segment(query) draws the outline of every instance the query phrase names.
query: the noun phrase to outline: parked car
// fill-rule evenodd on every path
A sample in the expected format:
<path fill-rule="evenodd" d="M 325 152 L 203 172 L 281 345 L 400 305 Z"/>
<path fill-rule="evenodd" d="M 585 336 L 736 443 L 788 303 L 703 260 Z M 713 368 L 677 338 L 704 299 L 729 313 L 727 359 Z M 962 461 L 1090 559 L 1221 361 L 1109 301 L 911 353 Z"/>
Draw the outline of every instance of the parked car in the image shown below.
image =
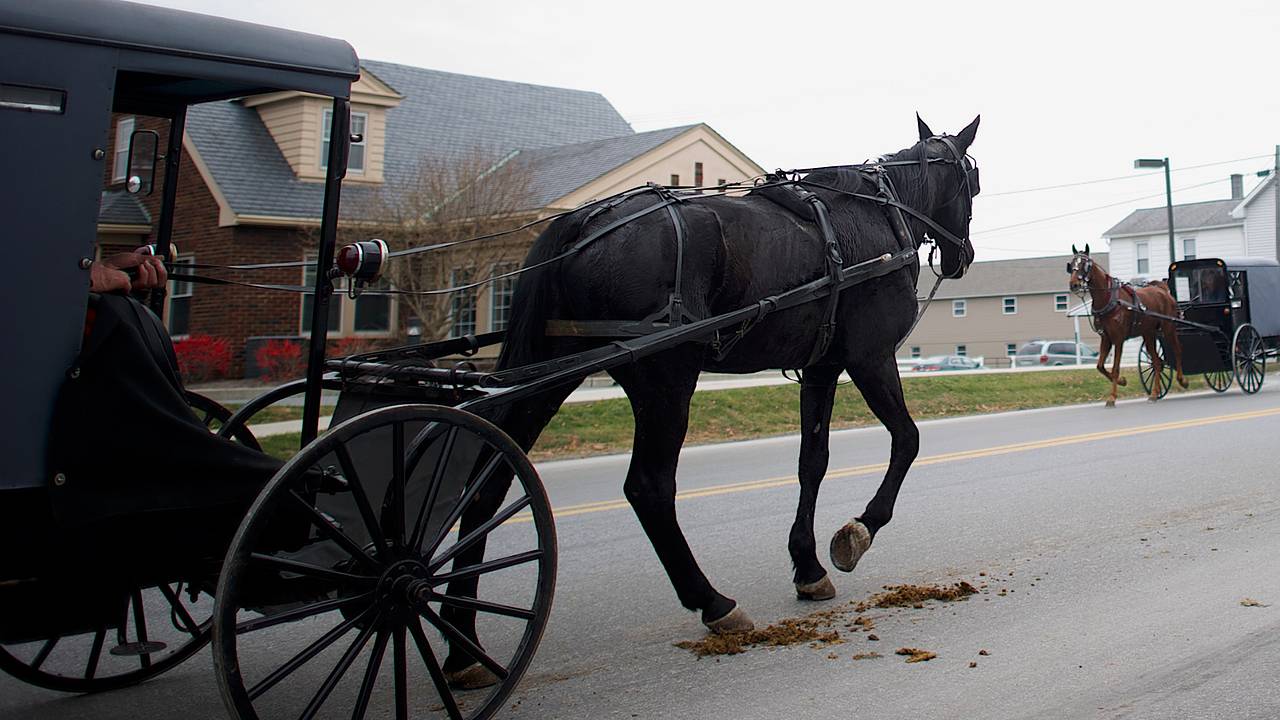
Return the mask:
<path fill-rule="evenodd" d="M 912 370 L 917 372 L 936 371 L 949 371 L 978 369 L 982 364 L 976 360 L 965 356 L 946 355 L 942 356 L 935 356 L 921 359 L 913 365 Z"/>
<path fill-rule="evenodd" d="M 1072 341 L 1054 340 L 1037 340 L 1026 344 L 1017 350 L 1014 360 L 1014 367 L 1076 365 L 1078 356 L 1081 364 L 1095 364 L 1099 353 L 1082 343 L 1078 344 Z M 1079 352 L 1077 356 L 1077 345 Z"/>

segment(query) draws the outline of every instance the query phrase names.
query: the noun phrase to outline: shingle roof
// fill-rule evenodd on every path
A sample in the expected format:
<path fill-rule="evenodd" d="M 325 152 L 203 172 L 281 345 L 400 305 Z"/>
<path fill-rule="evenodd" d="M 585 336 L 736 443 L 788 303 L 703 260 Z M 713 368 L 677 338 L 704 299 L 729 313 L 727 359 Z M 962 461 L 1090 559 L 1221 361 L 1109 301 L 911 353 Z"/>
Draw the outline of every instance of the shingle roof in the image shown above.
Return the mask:
<path fill-rule="evenodd" d="M 135 225 L 151 225 L 151 218 L 149 213 L 136 196 L 128 193 L 122 189 L 115 190 L 104 190 L 101 197 L 98 220 L 98 224 Z"/>
<path fill-rule="evenodd" d="M 1243 220 L 1232 217 L 1230 213 L 1234 207 L 1240 203 L 1240 199 L 1228 199 L 1176 205 L 1173 208 L 1175 230 L 1189 230 L 1199 228 L 1243 224 Z M 1167 206 L 1136 210 L 1101 235 L 1108 238 L 1129 235 L 1154 234 L 1168 231 Z"/>
<path fill-rule="evenodd" d="M 1056 255 L 1047 257 L 1029 258 L 973 263 L 964 277 L 944 282 L 936 297 L 942 299 L 994 296 L 1054 293 L 1067 293 L 1069 283 L 1066 267 L 1072 255 Z M 1103 267 L 1108 266 L 1109 253 L 1091 253 L 1094 260 Z"/>
<path fill-rule="evenodd" d="M 585 185 L 608 172 L 697 126 L 689 125 L 639 133 L 608 139 L 552 147 L 522 152 L 519 157 L 524 162 L 528 163 L 531 170 L 530 184 L 534 193 L 533 202 L 534 206 L 544 206 Z"/>
<path fill-rule="evenodd" d="M 363 67 L 403 96 L 401 103 L 387 112 L 384 176 L 390 186 L 410 179 L 424 158 L 445 160 L 479 151 L 500 156 L 519 149 L 532 164 L 539 203 L 550 202 L 688 128 L 637 134 L 608 101 L 598 93 L 461 75 L 383 62 L 365 61 Z M 193 142 L 235 213 L 307 219 L 320 216 L 324 183 L 299 181 L 254 110 L 230 101 L 193 106 L 188 113 L 187 128 Z M 343 187 L 343 206 L 348 216 L 377 190 L 350 182 Z"/>

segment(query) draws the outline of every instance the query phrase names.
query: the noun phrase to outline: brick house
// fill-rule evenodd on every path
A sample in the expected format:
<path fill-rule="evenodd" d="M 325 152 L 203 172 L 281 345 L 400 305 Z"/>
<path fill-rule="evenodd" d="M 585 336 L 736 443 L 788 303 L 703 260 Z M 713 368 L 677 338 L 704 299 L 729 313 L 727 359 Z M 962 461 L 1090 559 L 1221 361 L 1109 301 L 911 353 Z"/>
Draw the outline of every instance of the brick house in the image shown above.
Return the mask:
<path fill-rule="evenodd" d="M 521 216 L 543 216 L 644 183 L 707 185 L 740 181 L 763 173 L 763 169 L 704 123 L 636 133 L 602 94 L 468 76 L 368 60 L 352 90 L 352 132 L 362 138 L 352 146 L 350 168 L 343 189 L 340 242 L 367 237 L 370 209 L 378 207 L 378 198 L 412 183 L 424 160 L 443 164 L 482 151 L 528 168 L 531 191 Z M 313 252 L 323 193 L 323 159 L 327 157 L 328 103 L 303 93 L 274 93 L 191 107 L 188 111 L 172 238 L 179 251 L 177 262 L 216 264 L 298 262 Z M 253 349 L 267 338 L 303 338 L 309 323 L 306 296 L 248 288 L 174 282 L 170 288 L 165 320 L 176 339 L 195 333 L 228 338 L 234 351 L 232 375 L 254 372 Z M 129 132 L 151 128 L 165 136 L 165 122 L 153 118 L 115 115 L 111 139 L 116 153 L 107 170 L 98 226 L 100 252 L 139 245 L 151 238 L 164 178 L 157 176 L 152 195 L 129 195 L 122 189 Z M 402 304 L 384 296 L 342 296 L 332 307 L 329 329 L 336 342 L 355 339 L 392 343 L 412 333 L 413 321 Z M 512 286 L 509 282 L 453 299 L 446 334 L 489 331 L 505 326 Z M 310 284 L 313 278 L 305 268 L 284 266 L 241 276 L 254 282 L 287 285 Z M 443 277 L 485 276 L 492 268 L 457 268 Z M 525 235 L 502 263 L 518 262 L 531 235 Z"/>

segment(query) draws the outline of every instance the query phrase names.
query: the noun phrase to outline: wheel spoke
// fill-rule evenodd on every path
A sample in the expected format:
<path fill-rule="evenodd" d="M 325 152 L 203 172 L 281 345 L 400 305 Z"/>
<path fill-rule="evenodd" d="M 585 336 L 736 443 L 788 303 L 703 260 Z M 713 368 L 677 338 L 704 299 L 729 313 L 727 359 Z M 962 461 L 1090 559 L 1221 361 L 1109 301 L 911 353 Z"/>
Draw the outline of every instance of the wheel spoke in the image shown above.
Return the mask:
<path fill-rule="evenodd" d="M 404 422 L 394 422 L 392 426 L 391 459 L 392 479 L 384 501 L 384 516 L 388 516 L 388 521 L 384 525 L 394 547 L 401 548 L 407 539 L 405 535 L 405 503 L 404 499 L 406 488 Z"/>
<path fill-rule="evenodd" d="M 436 560 L 429 565 L 429 571 L 433 573 L 451 559 L 472 546 L 494 529 L 532 503 L 532 499 L 527 494 L 520 499 L 508 506 L 453 545 Z"/>
<path fill-rule="evenodd" d="M 95 676 L 106 634 L 106 627 L 101 627 L 96 632 L 90 652 L 86 667 L 85 675 L 85 679 L 93 679 Z"/>
<path fill-rule="evenodd" d="M 407 673 L 407 666 L 405 632 L 404 626 L 398 626 L 393 629 L 393 669 L 395 708 L 396 720 L 408 720 Z"/>
<path fill-rule="evenodd" d="M 452 643 L 459 645 L 467 654 L 493 672 L 500 678 L 505 680 L 509 674 L 506 668 L 499 664 L 485 653 L 477 644 L 429 607 L 423 606 L 418 609 L 424 617 Z"/>
<path fill-rule="evenodd" d="M 338 544 L 354 557 L 363 561 L 370 566 L 375 568 L 379 567 L 379 563 L 370 556 L 359 544 L 340 529 L 332 520 L 327 517 L 293 490 L 289 490 L 288 494 L 305 512 L 319 531 Z"/>
<path fill-rule="evenodd" d="M 448 713 L 451 720 L 462 720 L 462 716 L 455 699 L 427 638 L 422 629 L 419 621 L 415 619 L 408 627 L 418 651 L 427 667 L 429 674 L 436 686 L 440 698 Z"/>
<path fill-rule="evenodd" d="M 342 608 L 347 605 L 371 598 L 372 592 L 367 592 L 359 595 L 327 600 L 288 610 L 277 614 L 249 620 L 236 624 L 236 634 L 243 634 L 260 630 L 284 623 L 296 621 Z"/>
<path fill-rule="evenodd" d="M 382 658 L 385 652 L 389 634 L 385 629 L 379 629 L 377 634 L 354 706 L 352 714 L 352 720 L 363 720 L 367 710 L 368 705 L 381 665 Z"/>
<path fill-rule="evenodd" d="M 445 438 L 441 453 L 438 459 L 425 500 L 418 513 L 408 545 L 409 548 L 418 548 L 425 532 L 430 510 L 434 505 L 444 480 L 444 473 L 450 461 L 459 430 L 459 426 L 450 426 Z"/>
<path fill-rule="evenodd" d="M 423 548 L 422 556 L 429 558 L 448 535 L 452 528 L 472 501 L 481 488 L 485 485 L 496 471 L 499 465 L 505 462 L 505 457 L 499 452 L 495 452 L 494 456 L 488 461 L 477 476 L 475 481 L 467 486 L 456 504 L 438 530 L 431 543 Z"/>
<path fill-rule="evenodd" d="M 363 627 L 352 643 L 339 659 L 299 718 L 299 720 L 311 720 L 315 715 L 376 630 L 378 626 L 378 619 Z"/>
<path fill-rule="evenodd" d="M 281 571 L 290 572 L 305 576 L 342 582 L 348 582 L 367 585 L 377 583 L 377 577 L 358 575 L 298 561 L 260 553 L 251 553 L 249 558 L 262 564 L 270 565 Z"/>
<path fill-rule="evenodd" d="M 467 566 L 458 570 L 434 576 L 431 581 L 434 586 L 461 579 L 473 577 L 537 560 L 543 556 L 543 550 L 532 550 L 523 553 Z"/>
<path fill-rule="evenodd" d="M 434 597 L 445 605 L 512 617 L 528 621 L 534 618 L 535 614 L 532 610 L 471 598 L 447 595 L 438 595 Z"/>
<path fill-rule="evenodd" d="M 376 606 L 372 606 L 360 614 L 344 621 L 327 632 L 261 681 L 248 690 L 248 695 L 251 700 L 255 699 L 313 658 L 345 634 L 358 623 L 364 621 L 374 610 Z"/>
<path fill-rule="evenodd" d="M 358 509 L 373 542 L 376 555 L 381 558 L 385 554 L 386 542 L 382 529 L 374 512 L 362 482 L 359 477 L 349 453 L 344 445 L 339 444 L 335 446 L 334 451 L 350 488 Z"/>
<path fill-rule="evenodd" d="M 33 659 L 30 667 L 34 670 L 38 670 L 47 659 L 61 638 L 61 636 L 55 636 L 45 642 L 41 649 Z"/>
<path fill-rule="evenodd" d="M 143 607 L 141 589 L 135 589 L 132 594 L 131 603 L 133 607 L 136 640 L 144 651 L 138 655 L 141 667 L 145 669 L 151 666 L 150 654 L 145 652 L 148 639 L 144 605 Z"/>

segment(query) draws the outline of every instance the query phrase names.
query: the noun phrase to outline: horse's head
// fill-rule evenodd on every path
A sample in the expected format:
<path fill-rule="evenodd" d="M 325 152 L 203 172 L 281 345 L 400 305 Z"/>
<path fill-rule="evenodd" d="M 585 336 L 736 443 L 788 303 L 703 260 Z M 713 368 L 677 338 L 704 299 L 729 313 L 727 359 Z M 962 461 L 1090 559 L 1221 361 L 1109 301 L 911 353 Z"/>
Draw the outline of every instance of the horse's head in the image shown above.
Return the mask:
<path fill-rule="evenodd" d="M 981 116 L 976 118 L 955 136 L 934 133 L 917 114 L 920 140 L 917 144 L 892 156 L 899 161 L 916 160 L 923 171 L 922 201 L 928 206 L 920 208 L 946 232 L 939 233 L 933 227 L 926 231 L 938 244 L 941 254 L 941 270 L 945 277 L 962 277 L 976 255 L 969 237 L 969 227 L 972 215 L 973 199 L 980 191 L 976 161 L 967 154 L 975 138 Z"/>
<path fill-rule="evenodd" d="M 1089 246 L 1087 242 L 1082 252 L 1072 245 L 1073 259 L 1067 263 L 1067 271 L 1070 276 L 1069 288 L 1073 292 L 1085 292 L 1089 290 L 1093 273 L 1095 269 L 1095 265 L 1089 253 Z"/>

